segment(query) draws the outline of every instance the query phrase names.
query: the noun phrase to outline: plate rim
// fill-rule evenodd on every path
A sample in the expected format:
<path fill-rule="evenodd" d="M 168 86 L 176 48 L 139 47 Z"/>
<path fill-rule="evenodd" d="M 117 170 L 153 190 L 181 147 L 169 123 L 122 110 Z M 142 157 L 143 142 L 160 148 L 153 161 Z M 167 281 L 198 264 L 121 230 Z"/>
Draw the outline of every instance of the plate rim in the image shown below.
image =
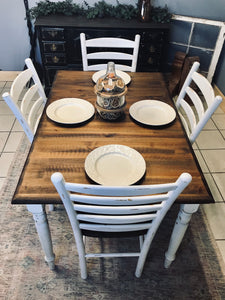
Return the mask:
<path fill-rule="evenodd" d="M 79 124 L 84 122 L 88 120 L 94 115 L 95 111 L 94 105 L 88 101 L 84 99 L 78 98 L 63 98 L 56 100 L 49 104 L 46 109 L 46 114 L 48 117 L 48 118 L 57 123 L 64 124 Z M 68 101 L 68 103 L 72 103 L 77 101 L 78 100 L 86 104 L 90 107 L 90 112 L 83 120 L 74 122 L 70 121 L 65 121 L 59 120 L 53 116 L 50 110 L 51 109 L 55 106 L 58 104 L 60 104 L 60 102 L 64 102 Z"/>
<path fill-rule="evenodd" d="M 138 157 L 138 163 L 137 165 L 139 166 L 138 170 L 140 171 L 134 173 L 133 177 L 125 184 L 124 182 L 123 185 L 118 184 L 115 186 L 128 186 L 133 184 L 140 180 L 144 175 L 146 171 L 146 164 L 145 160 L 141 154 L 141 153 L 136 150 L 135 149 L 125 145 L 117 144 L 109 144 L 107 145 L 99 146 L 93 150 L 86 156 L 84 166 L 85 171 L 89 178 L 93 180 L 95 182 L 101 185 L 113 186 L 114 185 L 106 184 L 104 183 L 99 176 L 95 174 L 93 175 L 92 171 L 90 169 L 89 165 L 93 160 L 96 161 L 101 155 L 103 149 L 109 149 L 108 153 L 109 152 L 112 152 L 112 147 L 118 147 L 130 151 Z M 121 153 L 126 153 L 126 151 L 125 151 Z M 93 156 L 97 156 L 94 159 Z M 108 152 L 102 153 L 104 154 Z M 100 152 L 99 154 L 97 153 Z M 130 160 L 133 161 L 135 160 Z"/>
<path fill-rule="evenodd" d="M 170 105 L 169 104 L 159 100 L 153 99 L 146 99 L 138 101 L 137 101 L 131 105 L 129 109 L 129 113 L 133 119 L 142 124 L 152 126 L 162 126 L 167 125 L 171 123 L 175 120 L 177 114 L 175 109 Z M 156 123 L 146 122 L 145 122 L 141 120 L 135 114 L 133 110 L 135 109 L 135 106 L 137 106 L 144 102 L 154 102 L 152 101 L 156 102 L 161 105 L 165 106 L 169 108 L 172 114 L 171 120 L 155 124 Z"/>
<path fill-rule="evenodd" d="M 95 72 L 92 76 L 92 79 L 94 83 L 96 83 L 99 77 L 103 75 L 106 71 L 106 69 L 102 70 L 100 70 Z M 125 85 L 128 85 L 131 81 L 131 77 L 128 73 L 121 70 L 116 70 L 116 72 L 121 72 L 122 74 L 126 74 L 124 75 L 128 78 L 126 82 L 124 79 Z M 96 79 L 93 77 L 97 76 L 95 75 L 99 73 L 101 74 L 103 72 L 105 72 Z M 121 77 L 119 74 L 118 75 Z"/>

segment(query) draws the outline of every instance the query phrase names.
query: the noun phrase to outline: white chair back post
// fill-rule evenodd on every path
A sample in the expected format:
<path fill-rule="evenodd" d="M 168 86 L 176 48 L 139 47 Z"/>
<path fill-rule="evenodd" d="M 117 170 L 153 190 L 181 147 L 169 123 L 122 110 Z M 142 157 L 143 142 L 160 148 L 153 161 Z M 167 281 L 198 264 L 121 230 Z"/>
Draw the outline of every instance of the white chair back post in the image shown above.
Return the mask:
<path fill-rule="evenodd" d="M 208 80 L 204 76 L 197 72 L 199 66 L 199 62 L 195 62 L 192 67 L 185 81 L 177 99 L 175 103 L 188 136 L 191 143 L 194 143 L 203 128 L 211 117 L 222 101 L 222 96 L 215 96 L 213 88 Z M 194 82 L 195 89 L 190 85 Z M 185 96 L 188 96 L 189 102 L 185 99 Z"/>
<path fill-rule="evenodd" d="M 140 40 L 140 36 L 138 33 L 135 37 L 135 40 L 131 40 L 120 38 L 108 37 L 89 39 L 87 41 L 85 34 L 81 32 L 80 36 L 83 67 L 83 71 L 96 71 L 106 69 L 107 63 L 99 64 L 94 64 L 90 65 L 89 60 L 105 60 L 111 61 L 118 60 L 130 62 L 130 65 L 120 64 L 116 64 L 116 69 L 120 70 L 125 71 L 135 72 L 136 70 L 139 48 Z M 116 48 L 121 50 L 117 52 L 107 51 L 99 51 L 99 47 L 100 48 Z M 133 53 L 131 54 L 126 53 L 122 52 L 122 49 L 133 49 Z M 92 50 L 97 47 L 98 51 L 88 53 L 87 48 L 92 48 Z"/>
<path fill-rule="evenodd" d="M 187 173 L 182 173 L 176 182 L 165 184 L 128 186 L 116 187 L 83 184 L 69 183 L 65 181 L 61 173 L 55 173 L 50 177 L 61 198 L 67 212 L 73 231 L 78 251 L 82 279 L 87 279 L 86 258 L 95 257 L 119 257 L 134 256 L 138 257 L 138 261 L 135 274 L 137 278 L 141 276 L 144 265 L 151 243 L 160 224 L 169 209 L 179 195 L 191 181 L 192 177 Z M 98 233 L 113 233 L 115 234 L 135 232 L 136 235 L 141 235 L 140 244 L 140 252 L 130 253 L 86 253 L 83 238 L 83 234 L 87 234 L 87 231 Z"/>
<path fill-rule="evenodd" d="M 17 76 L 13 82 L 9 93 L 7 92 L 2 95 L 3 98 L 10 108 L 21 125 L 29 140 L 32 143 L 42 112 L 47 99 L 39 78 L 31 60 L 27 58 L 25 61 L 28 68 Z M 32 78 L 34 84 L 29 87 L 27 86 Z"/>
<path fill-rule="evenodd" d="M 45 92 L 39 77 L 35 68 L 31 59 L 30 58 L 26 58 L 28 59 L 25 59 L 25 63 L 28 69 L 30 69 L 32 72 L 32 78 L 35 84 L 37 84 L 38 88 L 38 92 L 41 97 L 42 97 L 44 102 L 46 103 L 47 99 Z"/>

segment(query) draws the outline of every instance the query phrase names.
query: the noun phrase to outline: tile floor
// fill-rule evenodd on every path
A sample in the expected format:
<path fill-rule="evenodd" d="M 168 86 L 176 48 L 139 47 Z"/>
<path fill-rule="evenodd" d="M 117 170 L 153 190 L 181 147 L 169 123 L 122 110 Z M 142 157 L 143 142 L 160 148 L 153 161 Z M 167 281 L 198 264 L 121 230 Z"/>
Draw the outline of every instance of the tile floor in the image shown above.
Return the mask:
<path fill-rule="evenodd" d="M 225 103 L 222 103 L 221 107 L 216 111 L 212 118 L 207 124 L 201 133 L 193 147 L 207 181 L 214 197 L 216 203 L 203 205 L 217 244 L 225 262 L 225 108 Z M 24 133 L 20 124 L 16 121 L 14 116 L 11 111 L 7 106 L 2 98 L 2 93 L 9 90 L 13 80 L 18 73 L 19 72 L 6 72 L 0 71 L 0 167 L 0 188 L 1 188 L 6 177 L 15 152 Z"/>

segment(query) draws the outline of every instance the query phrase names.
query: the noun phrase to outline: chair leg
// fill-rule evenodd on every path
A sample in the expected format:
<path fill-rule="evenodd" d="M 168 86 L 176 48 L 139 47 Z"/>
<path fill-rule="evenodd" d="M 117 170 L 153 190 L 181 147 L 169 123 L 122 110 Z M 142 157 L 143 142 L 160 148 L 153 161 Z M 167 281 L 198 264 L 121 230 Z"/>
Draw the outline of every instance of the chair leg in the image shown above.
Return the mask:
<path fill-rule="evenodd" d="M 48 264 L 50 269 L 53 270 L 55 269 L 55 255 L 53 252 L 53 247 L 52 242 L 51 235 L 47 218 L 44 205 L 27 205 L 27 209 L 33 214 L 33 217 L 38 234 L 41 245 L 43 250 L 45 254 L 45 260 Z"/>
<path fill-rule="evenodd" d="M 135 270 L 135 275 L 137 278 L 141 277 L 143 269 L 146 259 L 149 249 L 150 246 L 155 234 L 153 233 L 149 233 L 144 236 L 144 240 L 142 249 L 141 249 L 137 264 L 136 271 Z"/>
<path fill-rule="evenodd" d="M 87 279 L 87 270 L 86 257 L 85 250 L 84 239 L 85 237 L 79 234 L 74 236 L 76 237 L 75 238 L 77 246 L 78 253 L 79 257 L 79 261 L 81 276 L 82 279 Z"/>
<path fill-rule="evenodd" d="M 87 279 L 87 272 L 86 261 L 85 257 L 81 257 L 80 259 L 79 257 L 80 268 L 81 274 L 81 278 L 83 279 Z"/>
<path fill-rule="evenodd" d="M 167 252 L 165 254 L 165 259 L 164 266 L 165 268 L 169 268 L 171 264 L 175 259 L 176 253 L 183 239 L 185 233 L 187 229 L 193 213 L 194 213 L 198 210 L 199 204 L 181 204 L 179 213 L 174 226 L 169 245 Z"/>

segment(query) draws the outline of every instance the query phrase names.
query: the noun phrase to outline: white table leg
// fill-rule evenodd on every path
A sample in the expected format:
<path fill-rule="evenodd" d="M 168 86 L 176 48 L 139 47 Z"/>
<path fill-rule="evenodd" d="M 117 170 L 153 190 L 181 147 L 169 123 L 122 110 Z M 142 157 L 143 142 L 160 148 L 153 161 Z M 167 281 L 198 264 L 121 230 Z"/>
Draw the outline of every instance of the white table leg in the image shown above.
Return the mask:
<path fill-rule="evenodd" d="M 164 266 L 165 268 L 169 268 L 169 267 L 174 260 L 175 260 L 176 252 L 181 243 L 185 233 L 188 226 L 193 213 L 194 213 L 198 210 L 199 204 L 183 204 L 180 206 L 180 210 L 177 217 L 170 240 L 169 246 L 167 251 L 165 254 L 165 259 Z"/>
<path fill-rule="evenodd" d="M 44 205 L 38 204 L 40 205 L 27 205 L 27 207 L 28 211 L 32 213 L 35 224 L 38 234 L 41 245 L 43 250 L 45 254 L 45 260 L 48 264 L 50 269 L 52 270 L 55 268 L 55 264 L 54 260 L 55 256 L 53 252 L 53 248 L 52 243 L 50 231 Z"/>

